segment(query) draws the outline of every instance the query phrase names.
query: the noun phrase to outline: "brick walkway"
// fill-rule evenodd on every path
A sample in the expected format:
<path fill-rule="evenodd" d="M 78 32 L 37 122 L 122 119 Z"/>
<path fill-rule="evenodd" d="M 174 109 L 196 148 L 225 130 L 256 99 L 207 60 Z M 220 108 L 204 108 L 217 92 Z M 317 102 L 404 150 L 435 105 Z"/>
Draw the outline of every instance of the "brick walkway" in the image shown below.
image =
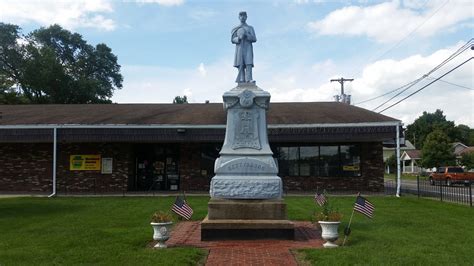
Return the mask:
<path fill-rule="evenodd" d="M 204 248 L 209 250 L 209 254 L 207 260 L 206 265 L 224 265 L 228 266 L 235 265 L 283 265 L 288 266 L 297 264 L 293 256 L 290 252 L 290 249 L 305 248 L 321 248 L 323 242 L 320 236 L 320 232 L 314 229 L 314 225 L 309 222 L 295 222 L 295 240 L 249 240 L 215 241 L 200 241 L 200 222 L 192 222 L 180 222 L 173 230 L 170 238 L 167 242 L 169 247 L 186 246 L 190 246 Z"/>

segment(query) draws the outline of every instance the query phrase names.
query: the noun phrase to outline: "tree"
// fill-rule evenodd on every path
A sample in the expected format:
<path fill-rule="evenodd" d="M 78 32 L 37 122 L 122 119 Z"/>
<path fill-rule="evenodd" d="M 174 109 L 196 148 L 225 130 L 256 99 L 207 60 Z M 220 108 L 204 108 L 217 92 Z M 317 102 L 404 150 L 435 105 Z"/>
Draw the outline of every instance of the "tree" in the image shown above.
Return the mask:
<path fill-rule="evenodd" d="M 0 98 L 9 103 L 14 103 L 25 100 L 31 103 L 109 103 L 114 91 L 121 88 L 123 78 L 120 72 L 120 66 L 117 62 L 117 58 L 106 44 L 99 44 L 94 47 L 86 42 L 80 34 L 70 32 L 57 25 L 53 25 L 47 28 L 40 28 L 24 36 L 20 34 L 20 28 L 15 25 L 0 23 Z"/>
<path fill-rule="evenodd" d="M 474 129 L 469 128 L 467 125 L 459 124 L 459 125 L 455 127 L 456 133 L 455 141 L 458 141 L 468 146 L 470 146 L 474 145 L 474 142 L 472 142 L 472 136 L 474 136 Z"/>
<path fill-rule="evenodd" d="M 474 169 L 474 152 L 470 152 L 462 154 L 461 161 L 461 165 L 466 167 L 466 169 Z"/>
<path fill-rule="evenodd" d="M 173 101 L 173 104 L 183 104 L 188 103 L 187 98 L 187 97 L 185 94 L 184 96 L 180 97 L 182 96 L 176 96 Z"/>
<path fill-rule="evenodd" d="M 425 143 L 423 146 L 422 153 L 421 165 L 426 168 L 439 167 L 439 166 L 454 165 L 455 161 L 455 157 L 453 153 L 453 148 L 451 144 L 448 136 L 441 130 L 438 129 L 427 135 Z"/>
<path fill-rule="evenodd" d="M 385 162 L 385 166 L 389 166 L 390 172 L 391 173 L 396 173 L 397 165 L 397 161 L 395 153 L 394 155 L 393 153 L 390 157 L 389 156 Z"/>
<path fill-rule="evenodd" d="M 458 134 L 453 121 L 447 121 L 441 110 L 437 109 L 434 113 L 429 113 L 425 112 L 419 117 L 411 124 L 407 126 L 407 129 L 405 133 L 405 137 L 412 143 L 414 144 L 417 149 L 422 149 L 428 134 L 429 134 L 435 130 L 441 130 L 453 141 L 457 140 L 457 136 Z"/>

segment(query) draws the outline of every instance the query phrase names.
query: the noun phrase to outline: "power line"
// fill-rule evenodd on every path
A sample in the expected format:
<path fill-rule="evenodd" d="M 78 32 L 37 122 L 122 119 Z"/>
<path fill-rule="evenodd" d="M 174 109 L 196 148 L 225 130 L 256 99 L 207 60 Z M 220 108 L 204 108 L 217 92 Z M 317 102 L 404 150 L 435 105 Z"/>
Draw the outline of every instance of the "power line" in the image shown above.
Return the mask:
<path fill-rule="evenodd" d="M 404 88 L 404 87 L 408 86 L 414 82 L 416 81 L 417 80 L 413 81 L 402 86 L 398 88 L 385 93 L 381 95 L 377 96 L 373 98 L 368 99 L 354 104 L 355 105 L 357 105 L 371 101 L 382 97 L 388 95 L 397 91 Z"/>
<path fill-rule="evenodd" d="M 471 42 L 473 42 L 474 38 L 472 38 L 447 58 L 427 73 L 421 77 L 401 87 L 396 89 L 389 93 L 383 94 L 385 95 L 389 94 L 398 90 L 404 88 L 404 89 L 386 101 L 379 105 L 371 111 L 374 111 L 381 107 L 403 93 L 434 72 L 439 69 L 453 59 L 462 53 L 466 50 L 471 47 L 472 50 Z M 379 98 L 383 95 L 374 98 L 372 99 Z M 408 86 L 405 88 L 403 87 Z"/>
<path fill-rule="evenodd" d="M 415 85 L 423 79 L 426 77 L 424 76 L 421 77 L 417 79 L 410 83 L 412 84 L 408 86 L 401 91 L 395 95 L 391 97 L 391 98 L 379 105 L 373 109 L 371 110 L 374 111 L 381 107 L 393 99 L 400 95 L 404 92 L 406 91 Z"/>
<path fill-rule="evenodd" d="M 474 58 L 474 57 L 470 57 L 470 58 L 450 70 L 441 76 L 437 78 L 431 82 L 419 89 L 402 99 L 395 103 L 380 111 L 379 113 L 381 113 L 387 110 L 403 101 L 417 93 L 434 83 L 442 78 L 455 70 L 468 62 Z"/>
<path fill-rule="evenodd" d="M 441 79 L 438 81 L 444 82 L 444 83 L 452 85 L 458 87 L 463 88 L 469 90 L 474 90 L 474 88 L 470 88 L 466 86 L 460 85 L 455 83 L 449 82 Z M 432 80 L 436 79 L 434 78 L 429 76 L 427 78 Z"/>

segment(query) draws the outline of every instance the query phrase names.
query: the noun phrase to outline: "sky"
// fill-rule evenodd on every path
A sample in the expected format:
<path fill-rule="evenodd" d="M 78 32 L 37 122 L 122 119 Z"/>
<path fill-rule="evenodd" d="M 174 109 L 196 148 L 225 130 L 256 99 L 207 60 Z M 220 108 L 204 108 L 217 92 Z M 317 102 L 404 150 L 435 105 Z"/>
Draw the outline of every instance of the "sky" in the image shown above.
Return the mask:
<path fill-rule="evenodd" d="M 175 96 L 186 95 L 190 103 L 222 102 L 222 94 L 236 86 L 235 81 L 237 71 L 233 66 L 234 46 L 230 41 L 230 30 L 239 24 L 238 13 L 245 10 L 248 15 L 247 23 L 255 28 L 257 41 L 254 45 L 254 64 L 253 75 L 259 87 L 271 93 L 271 102 L 334 101 L 333 95 L 340 94 L 340 84 L 329 80 L 342 77 L 355 79 L 345 84 L 345 93 L 351 95 L 353 104 L 401 120 L 407 126 L 425 111 L 443 110 L 448 120 L 474 128 L 474 60 L 469 61 L 436 82 L 396 105 L 390 106 L 451 70 L 473 56 L 474 52 L 469 47 L 430 74 L 430 71 L 454 54 L 474 37 L 474 1 L 466 0 L 347 1 L 303 0 L 286 1 L 280 0 L 239 1 L 233 0 L 192 1 L 188 0 L 129 0 L 125 1 L 95 0 L 54 1 L 50 0 L 0 0 L 0 21 L 19 25 L 24 33 L 56 23 L 69 30 L 80 33 L 89 44 L 106 43 L 118 58 L 124 80 L 122 89 L 115 92 L 112 101 L 119 103 L 171 103 Z M 387 94 L 426 75 L 429 75 L 390 101 L 400 90 Z"/>

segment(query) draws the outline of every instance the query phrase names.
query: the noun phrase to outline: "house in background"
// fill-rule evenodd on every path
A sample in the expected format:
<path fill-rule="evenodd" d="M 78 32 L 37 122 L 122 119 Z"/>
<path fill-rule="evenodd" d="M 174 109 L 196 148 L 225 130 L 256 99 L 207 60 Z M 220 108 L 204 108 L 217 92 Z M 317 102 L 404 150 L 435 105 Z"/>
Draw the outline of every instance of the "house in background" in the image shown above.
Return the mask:
<path fill-rule="evenodd" d="M 454 142 L 453 144 L 452 142 L 453 152 L 456 156 L 456 157 L 461 156 L 461 152 L 467 148 L 468 148 L 468 146 L 460 142 Z"/>
<path fill-rule="evenodd" d="M 453 152 L 455 156 L 457 165 L 461 165 L 461 159 L 463 155 L 463 154 L 467 153 L 474 152 L 474 146 L 468 146 L 460 142 L 456 142 L 452 144 L 453 148 Z"/>
<path fill-rule="evenodd" d="M 383 159 L 385 163 L 392 155 L 395 155 L 396 151 L 396 147 L 393 147 L 393 145 L 385 145 L 384 143 L 383 152 Z M 404 144 L 401 144 L 400 147 L 400 154 L 404 154 L 402 153 L 406 151 L 411 151 L 416 150 L 415 146 L 408 140 L 405 139 Z M 395 169 L 390 169 L 390 165 L 386 164 L 385 165 L 385 172 L 388 173 L 395 171 L 393 170 Z"/>
<path fill-rule="evenodd" d="M 402 163 L 402 173 L 406 173 L 415 174 L 422 172 L 422 168 L 418 166 L 419 159 L 420 161 L 421 159 L 421 151 L 419 150 L 407 150 L 402 153 L 400 160 Z"/>

